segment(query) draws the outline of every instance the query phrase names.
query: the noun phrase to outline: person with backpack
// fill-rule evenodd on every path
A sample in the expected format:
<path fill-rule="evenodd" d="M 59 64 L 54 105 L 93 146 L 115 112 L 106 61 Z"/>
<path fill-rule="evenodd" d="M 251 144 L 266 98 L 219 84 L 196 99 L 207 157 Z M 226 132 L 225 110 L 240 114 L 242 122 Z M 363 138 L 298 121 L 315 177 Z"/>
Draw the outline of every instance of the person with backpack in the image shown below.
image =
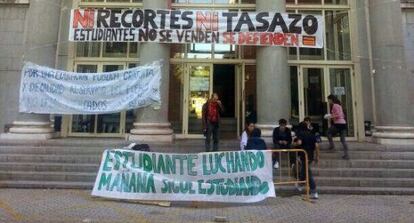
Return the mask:
<path fill-rule="evenodd" d="M 202 118 L 204 129 L 204 134 L 206 138 L 205 141 L 205 148 L 206 152 L 210 152 L 211 146 L 211 136 L 213 139 L 213 151 L 218 151 L 219 139 L 219 129 L 220 117 L 223 112 L 224 109 L 222 104 L 219 98 L 217 93 L 214 93 L 210 99 L 203 105 L 202 110 Z"/>
<path fill-rule="evenodd" d="M 329 95 L 327 98 L 329 103 L 331 107 L 331 113 L 326 115 L 325 118 L 326 118 L 332 121 L 332 124 L 328 131 L 329 150 L 333 151 L 334 149 L 333 136 L 337 135 L 339 132 L 340 138 L 340 140 L 343 146 L 344 154 L 343 159 L 348 160 L 349 160 L 348 150 L 348 146 L 346 142 L 347 128 L 347 123 L 345 119 L 345 115 L 340 101 L 335 95 Z"/>

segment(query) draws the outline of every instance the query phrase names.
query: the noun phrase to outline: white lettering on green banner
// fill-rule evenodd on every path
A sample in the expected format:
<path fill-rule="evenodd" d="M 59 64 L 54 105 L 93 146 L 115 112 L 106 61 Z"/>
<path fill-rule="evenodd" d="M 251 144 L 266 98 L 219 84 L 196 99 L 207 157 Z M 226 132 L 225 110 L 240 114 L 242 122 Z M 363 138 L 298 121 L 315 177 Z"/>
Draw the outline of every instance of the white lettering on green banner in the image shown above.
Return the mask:
<path fill-rule="evenodd" d="M 92 192 L 93 196 L 121 199 L 148 200 L 189 201 L 230 202 L 244 203 L 261 201 L 269 197 L 275 197 L 275 190 L 272 178 L 272 165 L 271 152 L 263 151 L 237 151 L 191 154 L 173 154 L 146 152 L 118 149 L 104 151 L 99 171 Z"/>

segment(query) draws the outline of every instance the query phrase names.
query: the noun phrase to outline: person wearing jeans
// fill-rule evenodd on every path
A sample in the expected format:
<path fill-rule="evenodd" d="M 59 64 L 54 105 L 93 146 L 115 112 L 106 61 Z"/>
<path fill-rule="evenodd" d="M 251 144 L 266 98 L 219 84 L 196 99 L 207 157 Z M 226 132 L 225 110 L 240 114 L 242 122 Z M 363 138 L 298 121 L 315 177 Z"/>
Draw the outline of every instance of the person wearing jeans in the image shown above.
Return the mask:
<path fill-rule="evenodd" d="M 278 123 L 279 123 L 279 126 L 273 130 L 272 138 L 273 140 L 273 148 L 276 149 L 289 149 L 291 148 L 292 138 L 291 131 L 287 126 L 287 120 L 283 119 L 280 119 Z M 279 154 L 277 153 L 273 153 L 273 165 L 275 169 L 279 169 Z M 290 158 L 291 160 L 291 164 L 295 162 L 294 161 L 292 162 L 294 158 L 292 155 Z"/>
<path fill-rule="evenodd" d="M 345 119 L 345 115 L 342 108 L 341 103 L 337 97 L 333 95 L 329 95 L 328 97 L 328 101 L 331 107 L 331 114 L 328 114 L 326 117 L 331 120 L 333 124 L 331 126 L 328 131 L 329 149 L 330 150 L 334 150 L 335 147 L 333 141 L 333 137 L 339 133 L 340 137 L 340 140 L 343 146 L 344 154 L 345 155 L 341 158 L 348 160 L 349 158 L 348 150 L 348 146 L 346 142 L 347 128 L 347 124 Z"/>
<path fill-rule="evenodd" d="M 317 140 L 315 134 L 312 130 L 311 125 L 311 119 L 307 116 L 300 125 L 297 135 L 297 137 L 294 141 L 294 148 L 300 149 L 304 149 L 308 156 L 308 173 L 309 185 L 312 199 L 317 199 L 319 198 L 317 190 L 316 185 L 311 169 L 311 163 L 317 163 L 319 159 L 318 154 L 315 158 L 315 151 L 317 150 L 318 146 Z M 299 179 L 302 181 L 306 180 L 306 159 L 304 153 L 299 153 L 300 161 L 301 163 L 300 168 Z"/>
<path fill-rule="evenodd" d="M 217 93 L 214 93 L 210 99 L 203 105 L 202 112 L 202 117 L 204 129 L 204 133 L 206 137 L 205 142 L 205 150 L 206 152 L 210 152 L 211 146 L 211 138 L 213 138 L 213 152 L 218 151 L 219 139 L 219 127 L 220 117 L 223 111 L 223 106 L 219 98 Z"/>

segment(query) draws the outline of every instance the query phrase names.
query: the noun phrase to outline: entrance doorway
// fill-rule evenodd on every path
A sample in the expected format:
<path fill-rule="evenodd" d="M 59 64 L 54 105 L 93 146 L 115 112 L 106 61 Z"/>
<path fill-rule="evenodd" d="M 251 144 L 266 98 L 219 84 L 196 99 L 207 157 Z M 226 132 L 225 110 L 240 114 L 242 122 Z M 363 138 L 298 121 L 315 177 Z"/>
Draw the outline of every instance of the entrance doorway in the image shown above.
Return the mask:
<path fill-rule="evenodd" d="M 356 123 L 354 116 L 355 112 L 354 99 L 354 87 L 352 72 L 352 67 L 344 66 L 305 66 L 290 66 L 291 78 L 291 89 L 292 93 L 291 104 L 291 114 L 290 123 L 296 125 L 306 117 L 310 117 L 315 126 L 322 136 L 326 136 L 329 127 L 329 123 L 324 117 L 330 109 L 329 105 L 327 102 L 327 96 L 331 94 L 336 95 L 341 102 L 346 117 L 348 130 L 348 138 L 356 139 L 355 129 Z"/>
<path fill-rule="evenodd" d="M 213 92 L 218 94 L 222 103 L 223 103 L 224 109 L 222 116 L 220 129 L 221 137 L 224 138 L 234 139 L 237 138 L 237 127 L 236 104 L 236 76 L 235 65 L 229 64 L 213 64 Z"/>
<path fill-rule="evenodd" d="M 220 138 L 225 139 L 236 139 L 239 135 L 241 107 L 240 101 L 241 97 L 241 70 L 237 64 L 195 64 L 191 63 L 186 65 L 187 69 L 184 75 L 183 111 L 182 132 L 181 136 L 188 138 L 198 138 L 202 137 L 203 124 L 202 121 L 202 107 L 207 101 L 213 93 L 217 93 L 224 106 L 224 110 L 220 125 Z"/>

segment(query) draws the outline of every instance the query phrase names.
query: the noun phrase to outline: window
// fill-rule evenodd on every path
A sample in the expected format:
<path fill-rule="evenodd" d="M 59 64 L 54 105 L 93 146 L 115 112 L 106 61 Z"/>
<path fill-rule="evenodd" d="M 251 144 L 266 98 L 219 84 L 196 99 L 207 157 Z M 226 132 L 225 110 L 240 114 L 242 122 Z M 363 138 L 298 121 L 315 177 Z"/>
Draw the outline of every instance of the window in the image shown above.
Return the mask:
<path fill-rule="evenodd" d="M 326 39 L 326 45 L 327 50 L 328 60 L 351 60 L 351 46 L 349 24 L 349 20 L 348 11 L 339 10 L 335 11 L 328 10 L 330 11 L 326 11 L 325 17 Z"/>

